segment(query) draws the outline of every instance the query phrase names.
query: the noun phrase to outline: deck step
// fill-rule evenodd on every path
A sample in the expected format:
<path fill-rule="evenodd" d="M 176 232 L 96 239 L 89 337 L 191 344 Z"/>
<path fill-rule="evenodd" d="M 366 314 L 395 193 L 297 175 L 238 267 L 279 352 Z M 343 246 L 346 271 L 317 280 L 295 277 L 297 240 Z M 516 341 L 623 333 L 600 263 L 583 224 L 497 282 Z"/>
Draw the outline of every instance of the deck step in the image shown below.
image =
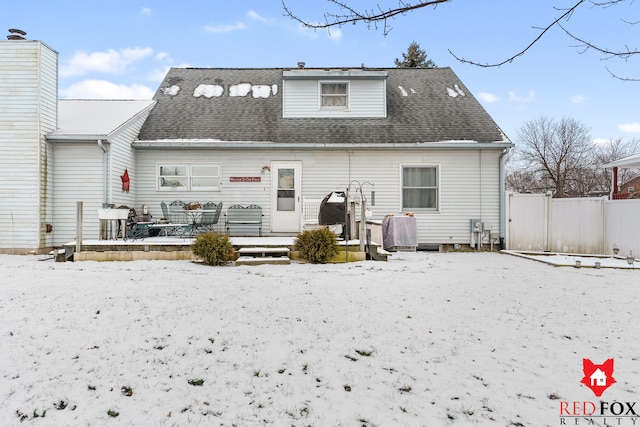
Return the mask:
<path fill-rule="evenodd" d="M 286 247 L 243 247 L 237 250 L 240 256 L 236 261 L 236 266 L 241 265 L 281 264 L 290 264 L 290 256 L 289 258 L 290 250 Z"/>
<path fill-rule="evenodd" d="M 266 264 L 283 265 L 290 264 L 290 257 L 260 257 L 244 256 L 240 256 L 235 262 L 235 266 L 246 265 L 261 265 Z"/>
<path fill-rule="evenodd" d="M 238 249 L 238 253 L 242 256 L 263 257 L 273 257 L 284 256 L 288 257 L 290 252 L 289 248 L 285 247 L 243 247 Z"/>

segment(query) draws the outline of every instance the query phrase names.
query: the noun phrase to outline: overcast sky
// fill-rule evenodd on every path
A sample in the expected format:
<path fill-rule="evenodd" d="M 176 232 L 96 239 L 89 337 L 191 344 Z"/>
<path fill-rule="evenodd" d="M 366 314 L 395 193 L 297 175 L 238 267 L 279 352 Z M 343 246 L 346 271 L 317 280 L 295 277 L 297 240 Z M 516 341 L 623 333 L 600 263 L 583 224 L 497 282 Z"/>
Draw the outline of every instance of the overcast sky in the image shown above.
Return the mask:
<path fill-rule="evenodd" d="M 295 67 L 300 60 L 310 67 L 391 67 L 412 41 L 417 41 L 437 65 L 451 67 L 512 140 L 517 143 L 517 130 L 527 121 L 542 116 L 556 118 L 571 117 L 589 126 L 593 139 L 640 138 L 640 83 L 613 78 L 611 72 L 625 78 L 640 79 L 638 60 L 603 59 L 603 55 L 582 49 L 559 28 L 553 28 L 524 55 L 498 68 L 484 68 L 460 62 L 451 54 L 481 63 L 500 62 L 522 50 L 538 36 L 543 28 L 562 14 L 561 8 L 573 5 L 578 0 L 541 0 L 516 2 L 504 0 L 453 0 L 436 8 L 428 7 L 390 21 L 391 32 L 385 36 L 381 28 L 369 28 L 363 24 L 316 31 L 306 29 L 285 15 L 281 0 L 245 0 L 233 2 L 190 0 L 180 2 L 161 0 L 112 0 L 108 2 L 36 0 L 3 4 L 0 20 L 2 31 L 15 27 L 27 32 L 27 38 L 41 40 L 59 53 L 59 98 L 152 98 L 169 67 Z M 609 49 L 638 49 L 638 27 L 624 21 L 640 21 L 640 3 L 629 1 L 603 10 L 585 2 L 563 25 L 578 36 Z M 335 10 L 326 0 L 285 0 L 292 12 L 310 21 L 322 21 L 324 11 Z M 380 0 L 376 5 L 394 7 L 398 1 Z M 354 0 L 350 3 L 357 8 L 371 1 Z"/>

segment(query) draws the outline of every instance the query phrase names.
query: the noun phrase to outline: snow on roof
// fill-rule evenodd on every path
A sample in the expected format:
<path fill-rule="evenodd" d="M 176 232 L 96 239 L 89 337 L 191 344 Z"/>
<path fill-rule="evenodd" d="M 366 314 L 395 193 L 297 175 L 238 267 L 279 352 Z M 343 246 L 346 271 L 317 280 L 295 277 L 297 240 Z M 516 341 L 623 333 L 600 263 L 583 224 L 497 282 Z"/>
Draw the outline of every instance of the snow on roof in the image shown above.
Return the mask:
<path fill-rule="evenodd" d="M 50 135 L 57 136 L 102 135 L 107 136 L 115 131 L 133 117 L 156 103 L 152 100 L 58 100 L 58 129 Z"/>

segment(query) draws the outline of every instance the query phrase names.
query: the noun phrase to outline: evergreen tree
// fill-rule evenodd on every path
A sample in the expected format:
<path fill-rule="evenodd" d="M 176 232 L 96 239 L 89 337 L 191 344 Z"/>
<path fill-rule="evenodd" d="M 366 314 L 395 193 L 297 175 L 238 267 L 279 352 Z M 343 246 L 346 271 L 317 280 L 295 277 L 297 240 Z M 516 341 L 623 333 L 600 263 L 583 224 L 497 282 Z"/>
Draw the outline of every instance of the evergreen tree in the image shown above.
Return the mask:
<path fill-rule="evenodd" d="M 412 41 L 408 48 L 406 53 L 402 53 L 403 58 L 401 62 L 397 57 L 395 60 L 395 65 L 399 68 L 434 68 L 438 66 L 430 59 L 427 59 L 427 54 L 420 46 L 416 41 Z"/>

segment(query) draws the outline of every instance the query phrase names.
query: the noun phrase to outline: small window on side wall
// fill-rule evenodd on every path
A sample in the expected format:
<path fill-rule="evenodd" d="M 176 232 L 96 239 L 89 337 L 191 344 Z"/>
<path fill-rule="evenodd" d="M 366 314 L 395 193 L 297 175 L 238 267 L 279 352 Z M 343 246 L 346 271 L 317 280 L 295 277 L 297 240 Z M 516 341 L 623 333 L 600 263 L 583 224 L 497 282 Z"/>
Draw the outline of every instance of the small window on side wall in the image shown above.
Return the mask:
<path fill-rule="evenodd" d="M 438 210 L 438 168 L 435 166 L 402 166 L 402 207 L 403 211 L 423 210 Z"/>
<path fill-rule="evenodd" d="M 321 108 L 325 108 L 348 109 L 348 83 L 344 82 L 320 82 L 320 88 Z"/>

